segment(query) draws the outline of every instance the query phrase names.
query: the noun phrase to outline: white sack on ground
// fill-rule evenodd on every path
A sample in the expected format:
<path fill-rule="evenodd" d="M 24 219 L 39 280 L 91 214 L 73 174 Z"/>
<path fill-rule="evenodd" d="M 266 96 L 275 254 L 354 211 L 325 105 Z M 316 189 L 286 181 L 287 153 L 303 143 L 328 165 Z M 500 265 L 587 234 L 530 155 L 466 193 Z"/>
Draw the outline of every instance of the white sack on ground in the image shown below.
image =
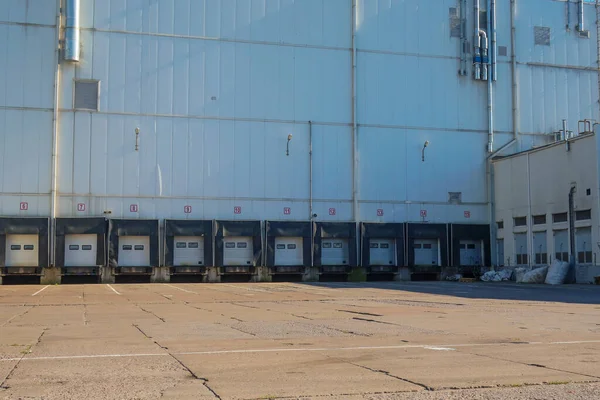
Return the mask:
<path fill-rule="evenodd" d="M 538 268 L 528 272 L 524 275 L 521 283 L 542 284 L 545 282 L 546 277 L 548 270 L 548 266 L 544 267 Z"/>
<path fill-rule="evenodd" d="M 569 264 L 563 261 L 555 260 L 549 268 L 545 281 L 546 284 L 553 285 L 559 285 L 564 284 L 567 275 L 569 271 Z"/>

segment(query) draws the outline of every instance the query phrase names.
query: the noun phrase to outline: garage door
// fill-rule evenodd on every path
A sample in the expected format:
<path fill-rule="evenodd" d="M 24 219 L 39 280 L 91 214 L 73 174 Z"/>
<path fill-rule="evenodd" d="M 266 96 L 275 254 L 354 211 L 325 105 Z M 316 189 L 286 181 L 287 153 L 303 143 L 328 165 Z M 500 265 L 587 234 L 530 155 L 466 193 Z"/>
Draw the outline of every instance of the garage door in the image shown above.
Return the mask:
<path fill-rule="evenodd" d="M 303 237 L 275 237 L 275 266 L 303 266 Z"/>
<path fill-rule="evenodd" d="M 224 242 L 223 257 L 224 266 L 251 266 L 253 258 L 253 241 L 252 237 L 224 237 L 223 242 Z"/>
<path fill-rule="evenodd" d="M 467 240 L 461 240 L 459 244 L 460 256 L 460 266 L 477 266 L 482 265 L 482 246 L 481 241 Z"/>
<path fill-rule="evenodd" d="M 38 235 L 6 235 L 6 241 L 5 264 L 8 267 L 37 267 L 39 263 Z"/>
<path fill-rule="evenodd" d="M 120 236 L 119 238 L 118 267 L 146 267 L 150 266 L 150 236 Z"/>
<path fill-rule="evenodd" d="M 370 238 L 370 265 L 373 266 L 396 265 L 396 245 L 394 239 L 382 239 Z"/>
<path fill-rule="evenodd" d="M 349 261 L 349 243 L 348 239 L 341 238 L 343 239 L 322 239 L 322 252 L 321 257 L 322 265 L 338 266 L 341 265 L 348 265 Z"/>
<path fill-rule="evenodd" d="M 176 236 L 174 239 L 174 266 L 204 266 L 204 237 L 198 237 Z"/>
<path fill-rule="evenodd" d="M 69 234 L 65 236 L 65 267 L 73 267 L 96 266 L 97 256 L 97 234 L 83 234 L 79 235 L 73 234 Z"/>
<path fill-rule="evenodd" d="M 439 265 L 438 256 L 438 240 L 434 239 L 415 239 L 413 247 L 414 255 L 414 265 Z"/>

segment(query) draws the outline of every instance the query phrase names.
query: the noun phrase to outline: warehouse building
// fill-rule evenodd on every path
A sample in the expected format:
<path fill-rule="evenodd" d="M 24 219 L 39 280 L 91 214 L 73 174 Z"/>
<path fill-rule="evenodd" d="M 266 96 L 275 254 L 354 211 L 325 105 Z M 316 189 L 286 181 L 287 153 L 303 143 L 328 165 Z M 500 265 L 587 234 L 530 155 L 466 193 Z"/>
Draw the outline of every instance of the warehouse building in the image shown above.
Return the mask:
<path fill-rule="evenodd" d="M 498 234 L 497 239 L 498 265 L 503 267 L 528 266 L 543 266 L 558 260 L 576 264 L 573 279 L 580 283 L 593 283 L 595 277 L 600 275 L 597 257 L 600 249 L 598 210 L 600 189 L 599 185 L 598 156 L 600 148 L 595 134 L 591 130 L 591 126 L 582 121 L 580 134 L 570 137 L 570 133 L 560 132 L 555 143 L 494 160 L 496 224 Z"/>
<path fill-rule="evenodd" d="M 5 0 L 0 8 L 0 144 L 0 216 L 0 268 L 4 283 L 25 275 L 47 283 L 82 275 L 106 282 L 132 276 L 153 281 L 185 278 L 215 281 L 231 276 L 252 280 L 288 279 L 362 279 L 364 274 L 399 279 L 438 279 L 453 270 L 469 273 L 497 264 L 495 201 L 491 159 L 552 143 L 565 121 L 599 120 L 598 9 L 595 2 L 554 0 L 391 0 L 243 0 Z"/>

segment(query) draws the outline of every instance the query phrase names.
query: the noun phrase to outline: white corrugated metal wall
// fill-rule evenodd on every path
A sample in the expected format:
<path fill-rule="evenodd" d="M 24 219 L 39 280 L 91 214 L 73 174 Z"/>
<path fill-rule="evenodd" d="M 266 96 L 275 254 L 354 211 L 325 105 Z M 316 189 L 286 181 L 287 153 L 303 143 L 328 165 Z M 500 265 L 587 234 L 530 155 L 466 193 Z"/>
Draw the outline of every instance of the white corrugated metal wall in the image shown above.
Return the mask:
<path fill-rule="evenodd" d="M 97 216 L 110 209 L 113 217 L 144 218 L 309 219 L 309 190 L 308 121 L 313 121 L 314 210 L 320 220 L 352 220 L 353 195 L 352 112 L 352 0 L 82 0 L 82 62 L 61 65 L 58 165 L 58 216 Z M 449 9 L 458 5 L 458 0 L 370 0 L 357 0 L 357 56 L 358 192 L 360 221 L 421 221 L 420 210 L 426 210 L 428 222 L 489 223 L 486 181 L 487 85 L 459 75 L 459 38 L 450 38 Z M 0 208 L 2 215 L 49 215 L 56 2 L 43 0 L 1 0 L 0 13 L 0 65 L 0 122 L 3 138 Z M 547 142 L 545 135 L 560 129 L 561 120 L 598 119 L 598 93 L 596 13 L 592 5 L 586 6 L 586 23 L 592 37 L 583 40 L 575 31 L 575 8 L 570 33 L 565 30 L 565 1 L 518 0 L 516 21 L 520 149 Z M 510 1 L 497 4 L 498 45 L 507 47 L 507 56 L 498 56 L 498 80 L 495 86 L 496 149 L 512 139 Z M 73 79 L 98 79 L 101 83 L 99 112 L 73 111 Z M 535 26 L 551 27 L 551 46 L 534 46 Z M 448 204 L 448 192 L 462 192 L 462 205 Z M 472 42 L 472 8 L 469 0 L 467 35 Z M 140 127 L 139 151 L 135 151 L 135 128 Z M 421 151 L 425 140 L 431 142 L 421 162 Z M 290 155 L 286 156 L 286 139 L 291 132 Z M 28 211 L 19 211 L 21 201 L 28 203 Z M 85 211 L 78 211 L 78 204 L 85 204 Z"/>

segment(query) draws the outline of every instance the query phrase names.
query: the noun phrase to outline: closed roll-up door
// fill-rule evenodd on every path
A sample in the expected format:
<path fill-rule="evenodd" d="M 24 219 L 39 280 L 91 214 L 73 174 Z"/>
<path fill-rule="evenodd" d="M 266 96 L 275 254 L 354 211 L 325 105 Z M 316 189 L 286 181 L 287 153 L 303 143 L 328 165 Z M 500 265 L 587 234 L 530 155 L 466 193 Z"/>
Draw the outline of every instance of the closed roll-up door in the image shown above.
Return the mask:
<path fill-rule="evenodd" d="M 120 236 L 119 238 L 118 263 L 119 267 L 146 267 L 150 266 L 150 236 Z"/>

